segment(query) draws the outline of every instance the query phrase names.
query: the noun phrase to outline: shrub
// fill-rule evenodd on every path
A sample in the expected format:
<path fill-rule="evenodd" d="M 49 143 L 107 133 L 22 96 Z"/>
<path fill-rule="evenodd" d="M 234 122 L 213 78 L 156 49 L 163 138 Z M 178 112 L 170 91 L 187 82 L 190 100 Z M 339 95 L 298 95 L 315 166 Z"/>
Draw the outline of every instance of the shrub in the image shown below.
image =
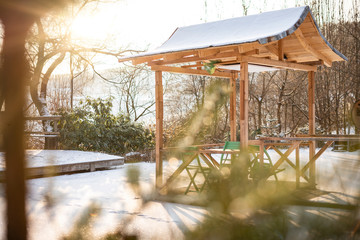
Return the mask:
<path fill-rule="evenodd" d="M 87 98 L 85 101 L 81 101 L 79 106 L 70 112 L 60 111 L 61 118 L 59 126 L 60 132 L 60 146 L 64 149 L 82 150 L 103 152 L 111 154 L 122 154 L 131 151 L 143 151 L 153 148 L 154 142 L 154 136 L 150 129 L 146 129 L 140 124 L 131 121 L 130 118 L 122 114 L 116 116 L 111 113 L 112 105 L 112 98 L 104 100 L 100 99 L 91 99 Z"/>

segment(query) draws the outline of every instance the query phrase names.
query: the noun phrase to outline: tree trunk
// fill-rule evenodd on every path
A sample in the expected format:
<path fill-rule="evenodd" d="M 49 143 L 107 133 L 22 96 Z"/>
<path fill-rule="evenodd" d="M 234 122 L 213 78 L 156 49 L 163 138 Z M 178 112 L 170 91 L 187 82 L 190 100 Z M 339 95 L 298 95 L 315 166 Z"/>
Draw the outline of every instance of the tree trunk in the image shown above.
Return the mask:
<path fill-rule="evenodd" d="M 1 17 L 4 28 L 4 33 L 2 54 L 3 54 L 2 88 L 5 95 L 5 106 L 4 123 L 6 127 L 4 130 L 4 141 L 6 172 L 6 192 L 7 214 L 7 239 L 27 239 L 27 225 L 25 201 L 26 195 L 25 172 L 25 166 L 24 121 L 23 108 L 25 104 L 25 78 L 27 70 L 25 56 L 25 39 L 28 31 L 34 20 L 26 14 L 12 9 L 6 9 L 2 8 Z"/>

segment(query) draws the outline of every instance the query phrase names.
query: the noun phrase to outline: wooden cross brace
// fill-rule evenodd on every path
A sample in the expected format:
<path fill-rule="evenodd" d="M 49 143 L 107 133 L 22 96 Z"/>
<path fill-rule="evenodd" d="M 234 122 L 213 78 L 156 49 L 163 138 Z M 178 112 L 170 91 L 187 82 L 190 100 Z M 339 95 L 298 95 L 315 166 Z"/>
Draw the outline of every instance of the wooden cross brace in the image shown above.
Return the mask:
<path fill-rule="evenodd" d="M 307 181 L 309 180 L 305 178 L 305 173 L 308 168 L 309 170 L 310 165 L 318 159 L 322 154 L 334 141 L 330 141 L 326 142 L 324 146 L 315 154 L 313 158 L 309 160 L 309 161 L 301 170 L 301 176 L 303 176 Z"/>
<path fill-rule="evenodd" d="M 280 159 L 274 164 L 271 170 L 271 172 L 275 172 L 284 161 L 286 161 L 289 165 L 295 169 L 296 169 L 296 165 L 289 160 L 289 158 L 288 158 L 291 153 L 300 146 L 301 142 L 302 141 L 294 141 L 287 151 L 284 153 L 283 153 L 274 146 L 271 146 L 271 148 L 272 148 L 280 155 Z"/>

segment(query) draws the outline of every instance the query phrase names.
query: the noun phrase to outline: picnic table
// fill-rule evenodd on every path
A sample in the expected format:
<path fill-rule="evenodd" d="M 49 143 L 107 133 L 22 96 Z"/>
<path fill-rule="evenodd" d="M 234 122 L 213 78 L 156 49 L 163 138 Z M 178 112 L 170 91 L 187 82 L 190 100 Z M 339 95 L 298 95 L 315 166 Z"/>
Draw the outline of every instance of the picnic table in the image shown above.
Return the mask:
<path fill-rule="evenodd" d="M 212 155 L 220 155 L 224 154 L 237 155 L 243 152 L 239 149 L 235 150 L 226 149 L 226 150 L 223 149 L 224 143 L 219 144 L 213 144 L 199 145 L 191 146 L 191 150 L 189 150 L 189 147 L 179 148 L 166 148 L 162 151 L 166 153 L 173 152 L 180 153 L 187 153 L 189 156 L 181 160 L 183 161 L 180 165 L 170 176 L 162 187 L 161 189 L 167 188 L 180 174 L 182 172 L 198 157 L 211 169 L 220 170 L 220 162 Z M 260 151 L 261 159 L 261 163 L 263 160 L 263 148 Z M 258 141 L 253 141 L 250 143 L 261 143 Z"/>
<path fill-rule="evenodd" d="M 337 135 L 299 135 L 294 137 L 262 137 L 257 140 L 249 140 L 249 145 L 254 145 L 259 146 L 259 152 L 258 156 L 260 165 L 261 168 L 264 163 L 264 149 L 266 150 L 273 149 L 278 156 L 274 158 L 274 154 L 272 154 L 272 161 L 274 163 L 269 171 L 273 173 L 280 170 L 280 167 L 285 163 L 295 170 L 295 180 L 297 189 L 300 185 L 301 179 L 303 179 L 312 187 L 316 187 L 316 160 L 324 153 L 326 149 L 334 143 L 334 141 L 360 141 L 360 137 L 357 135 L 345 135 L 341 136 Z M 161 189 L 167 188 L 194 159 L 198 157 L 205 163 L 208 168 L 219 170 L 220 168 L 220 163 L 213 155 L 231 154 L 235 155 L 241 153 L 241 150 L 223 150 L 224 143 L 214 144 L 198 145 L 194 146 L 189 155 L 170 176 Z M 309 156 L 307 157 L 302 156 L 302 159 L 306 159 L 306 161 L 301 163 L 300 160 L 300 147 L 302 146 L 309 147 Z M 173 151 L 182 152 L 187 151 L 186 148 L 165 148 L 162 152 L 167 153 Z M 315 146 L 315 141 L 319 141 L 323 142 L 322 148 L 316 149 Z M 295 158 L 291 158 L 290 156 L 295 150 Z"/>

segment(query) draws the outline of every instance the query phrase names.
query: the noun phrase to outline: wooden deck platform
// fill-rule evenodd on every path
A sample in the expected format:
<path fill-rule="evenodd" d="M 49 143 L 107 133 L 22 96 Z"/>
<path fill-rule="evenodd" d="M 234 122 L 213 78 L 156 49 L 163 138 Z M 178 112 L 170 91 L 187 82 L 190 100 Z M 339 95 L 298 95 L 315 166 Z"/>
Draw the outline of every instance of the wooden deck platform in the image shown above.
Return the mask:
<path fill-rule="evenodd" d="M 83 162 L 79 162 L 68 164 L 49 166 L 37 167 L 27 168 L 27 172 L 26 174 L 28 178 L 41 177 L 45 177 L 64 174 L 68 174 L 82 172 L 90 172 L 107 169 L 115 166 L 124 165 L 124 160 L 122 157 L 118 159 L 102 160 Z M 0 172 L 2 178 L 3 171 Z"/>
<path fill-rule="evenodd" d="M 124 164 L 124 157 L 119 156 L 96 153 L 76 151 L 71 151 L 75 154 L 73 156 L 64 150 L 42 150 L 37 151 L 27 151 L 28 167 L 26 170 L 26 177 L 29 178 L 46 177 L 66 174 L 70 174 L 84 172 L 91 172 L 99 170 L 110 169 L 108 168 L 119 166 Z M 0 181 L 5 180 L 5 171 L 4 166 L 0 166 Z M 0 159 L 1 161 L 1 154 Z"/>

